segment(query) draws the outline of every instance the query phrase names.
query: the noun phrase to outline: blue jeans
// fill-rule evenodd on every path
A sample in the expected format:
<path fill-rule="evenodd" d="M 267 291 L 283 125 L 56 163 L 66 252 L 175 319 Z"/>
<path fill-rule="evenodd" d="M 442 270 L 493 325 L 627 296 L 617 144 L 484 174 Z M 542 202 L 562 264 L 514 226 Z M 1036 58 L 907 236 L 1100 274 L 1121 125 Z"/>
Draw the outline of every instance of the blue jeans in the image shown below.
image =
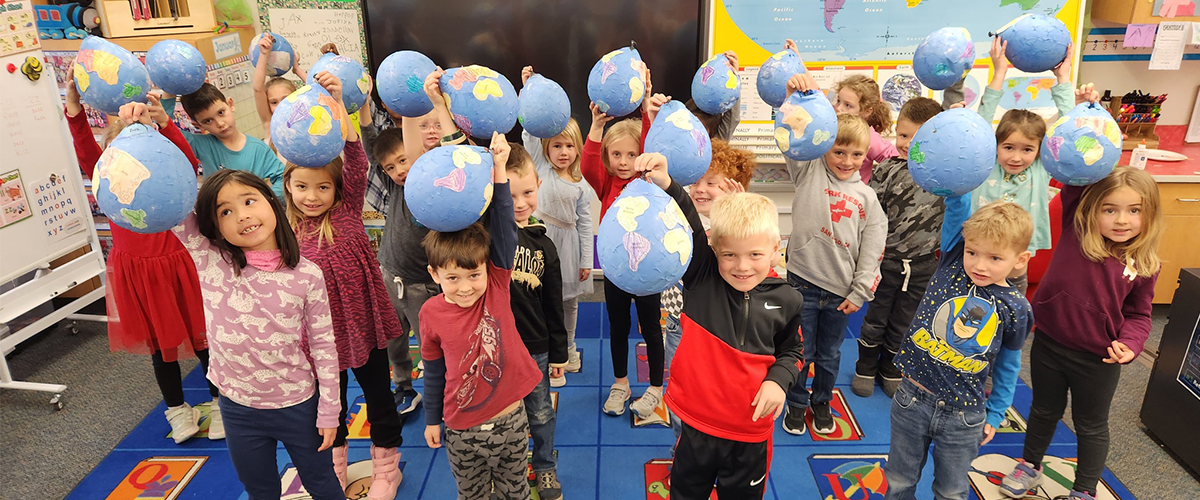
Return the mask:
<path fill-rule="evenodd" d="M 787 394 L 787 404 L 799 410 L 807 408 L 810 404 L 828 404 L 832 398 L 832 390 L 838 375 L 840 362 L 840 349 L 848 327 L 849 316 L 837 310 L 845 299 L 821 288 L 789 272 L 788 283 L 802 293 L 803 299 L 801 315 L 801 327 L 805 362 L 797 382 Z M 807 383 L 809 366 L 815 363 L 816 367 L 812 385 L 811 398 Z"/>
<path fill-rule="evenodd" d="M 542 379 L 529 395 L 524 398 L 524 402 L 530 433 L 533 439 L 533 461 L 532 465 L 535 472 L 543 472 L 556 470 L 556 458 L 554 454 L 554 436 L 556 424 L 556 414 L 550 395 L 548 353 L 532 354 L 542 374 Z"/>
<path fill-rule="evenodd" d="M 682 337 L 680 318 L 668 315 L 666 320 L 665 339 L 665 362 L 669 371 L 674 354 L 678 347 Z M 683 429 L 681 420 L 672 412 L 669 415 L 671 427 L 674 433 L 675 439 L 672 445 L 672 454 L 674 454 L 675 448 L 678 443 Z M 666 385 L 670 383 L 668 378 Z"/>
<path fill-rule="evenodd" d="M 257 409 L 244 406 L 221 396 L 218 401 L 225 426 L 227 447 L 236 472 L 251 500 L 279 499 L 281 495 L 281 481 L 277 461 L 277 442 L 283 443 L 307 491 L 315 500 L 343 500 L 345 496 L 334 472 L 331 449 L 317 452 L 322 440 L 316 429 L 317 403 L 320 396 L 315 395 L 306 401 L 290 407 L 278 409 Z"/>
<path fill-rule="evenodd" d="M 884 500 L 914 500 L 916 487 L 927 459 L 931 443 L 934 466 L 933 494 L 936 500 L 967 500 L 970 487 L 968 475 L 971 462 L 977 455 L 984 435 L 986 411 L 981 408 L 976 410 L 959 408 L 918 387 L 911 380 L 904 378 L 895 394 L 890 414 L 891 426 L 891 440 L 888 460 L 884 468 L 889 487 Z"/>

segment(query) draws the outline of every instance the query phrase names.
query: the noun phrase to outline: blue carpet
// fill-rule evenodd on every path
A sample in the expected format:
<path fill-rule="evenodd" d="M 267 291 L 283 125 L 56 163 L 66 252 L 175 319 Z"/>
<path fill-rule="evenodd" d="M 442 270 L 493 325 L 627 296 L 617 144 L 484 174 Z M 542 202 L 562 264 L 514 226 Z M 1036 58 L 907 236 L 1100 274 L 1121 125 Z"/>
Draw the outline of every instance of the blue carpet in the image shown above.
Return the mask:
<path fill-rule="evenodd" d="M 607 417 L 598 412 L 612 377 L 607 321 L 602 303 L 580 303 L 578 343 L 584 357 L 584 372 L 567 376 L 567 386 L 553 390 L 558 393 L 558 471 L 567 499 L 665 499 L 668 495 L 667 470 L 673 433 L 665 426 L 634 427 L 629 416 Z M 811 432 L 803 436 L 787 435 L 776 425 L 773 460 L 766 498 L 818 498 L 824 500 L 881 500 L 887 487 L 882 469 L 888 450 L 890 401 L 880 391 L 865 400 L 849 392 L 857 351 L 855 340 L 863 312 L 853 315 L 843 349 L 837 400 L 839 431 L 824 440 L 815 440 Z M 223 442 L 205 439 L 206 419 L 201 422 L 202 434 L 178 446 L 172 443 L 161 403 L 67 496 L 67 500 L 144 498 L 238 500 L 247 498 L 238 481 Z M 405 475 L 397 499 L 454 499 L 455 487 L 443 449 L 433 450 L 424 446 L 422 418 L 419 412 L 404 423 L 401 469 Z M 1032 393 L 1020 383 L 1010 416 L 1014 428 L 1004 428 L 980 453 L 970 473 L 974 500 L 1000 500 L 995 484 L 1021 452 L 1024 435 L 1021 431 Z M 370 479 L 369 441 L 359 387 L 352 378 L 349 387 L 351 441 L 348 498 L 365 498 Z M 1061 423 L 1046 460 L 1047 481 L 1033 498 L 1049 500 L 1068 491 L 1074 475 L 1075 436 Z M 277 464 L 285 500 L 307 499 L 282 447 L 278 449 Z M 184 378 L 186 400 L 197 405 L 209 400 L 203 376 L 197 369 Z M 1132 494 L 1107 470 L 1098 500 L 1134 500 Z M 925 468 L 918 498 L 930 498 L 932 463 Z M 637 333 L 630 338 L 631 373 L 635 364 Z M 647 384 L 634 381 L 635 397 Z M 207 404 L 199 407 L 207 416 Z"/>

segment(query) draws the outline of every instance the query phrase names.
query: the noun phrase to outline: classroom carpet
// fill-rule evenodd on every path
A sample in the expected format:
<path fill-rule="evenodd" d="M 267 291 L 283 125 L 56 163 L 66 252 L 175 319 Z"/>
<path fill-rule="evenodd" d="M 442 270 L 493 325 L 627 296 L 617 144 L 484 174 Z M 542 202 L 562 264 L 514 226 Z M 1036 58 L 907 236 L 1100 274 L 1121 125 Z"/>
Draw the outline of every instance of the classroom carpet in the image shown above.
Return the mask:
<path fill-rule="evenodd" d="M 670 428 L 651 422 L 635 422 L 630 411 L 620 417 L 605 416 L 599 411 L 612 378 L 607 319 L 603 303 L 580 303 L 577 342 L 584 358 L 582 373 L 568 374 L 566 387 L 552 388 L 557 410 L 556 445 L 559 477 L 566 499 L 631 499 L 664 500 L 669 498 L 670 446 L 674 438 Z M 871 398 L 861 398 L 849 392 L 857 352 L 856 339 L 863 311 L 852 316 L 843 350 L 833 407 L 838 429 L 830 435 L 789 436 L 775 424 L 773 456 L 765 499 L 880 500 L 889 488 L 883 470 L 888 454 L 890 400 L 878 389 Z M 224 442 L 206 439 L 209 394 L 199 368 L 184 378 L 186 400 L 202 409 L 201 434 L 180 445 L 173 444 L 161 403 L 67 496 L 68 500 L 97 499 L 184 499 L 247 500 L 230 461 Z M 404 422 L 401 468 L 404 477 L 396 499 L 454 499 L 456 490 L 444 450 L 425 447 L 423 416 L 419 409 Z M 992 442 L 982 447 L 969 472 L 973 500 L 1001 500 L 997 485 L 1021 452 L 1031 393 L 1020 381 L 1005 423 Z M 366 498 L 371 476 L 369 426 L 358 383 L 351 378 L 348 399 L 351 407 L 347 419 L 350 430 L 347 499 Z M 1051 500 L 1068 493 L 1074 477 L 1075 435 L 1061 421 L 1044 463 L 1045 483 L 1027 499 Z M 277 466 L 284 500 L 310 499 L 281 445 L 277 453 Z M 631 335 L 630 367 L 635 398 L 648 386 L 648 368 L 638 334 Z M 1133 496 L 1109 470 L 1104 472 L 1097 500 L 1134 500 Z M 932 461 L 925 467 L 917 498 L 931 498 Z"/>

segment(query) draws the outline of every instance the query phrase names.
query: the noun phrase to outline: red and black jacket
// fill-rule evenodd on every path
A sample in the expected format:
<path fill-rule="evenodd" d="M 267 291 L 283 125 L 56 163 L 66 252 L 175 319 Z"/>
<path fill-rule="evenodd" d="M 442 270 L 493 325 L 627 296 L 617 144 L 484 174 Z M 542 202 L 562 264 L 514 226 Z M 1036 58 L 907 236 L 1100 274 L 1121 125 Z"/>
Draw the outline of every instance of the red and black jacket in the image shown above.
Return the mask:
<path fill-rule="evenodd" d="M 683 278 L 683 311 L 681 316 L 682 338 L 670 367 L 670 380 L 665 397 L 668 407 L 684 422 L 705 434 L 741 442 L 761 442 L 769 439 L 773 430 L 773 420 L 765 417 L 753 422 L 753 400 L 763 381 L 775 381 L 786 393 L 797 380 L 803 357 L 800 317 L 803 299 L 800 293 L 779 277 L 769 277 L 749 292 L 741 292 L 730 286 L 719 274 L 716 255 L 710 246 L 699 217 L 691 200 L 678 183 L 672 182 L 667 191 L 678 203 L 693 229 L 693 253 L 691 262 Z"/>

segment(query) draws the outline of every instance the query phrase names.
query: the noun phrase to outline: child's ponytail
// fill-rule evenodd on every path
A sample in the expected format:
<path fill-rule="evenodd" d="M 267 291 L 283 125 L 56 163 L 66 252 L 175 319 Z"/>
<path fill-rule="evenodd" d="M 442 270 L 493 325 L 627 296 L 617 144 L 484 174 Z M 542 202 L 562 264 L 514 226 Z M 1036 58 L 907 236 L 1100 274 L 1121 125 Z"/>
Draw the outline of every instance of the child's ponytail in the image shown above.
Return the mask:
<path fill-rule="evenodd" d="M 886 134 L 892 127 L 892 121 L 891 110 L 888 104 L 882 101 L 880 88 L 874 80 L 862 75 L 852 75 L 835 84 L 834 92 L 839 92 L 843 89 L 849 89 L 859 97 L 859 105 L 863 111 L 861 116 L 878 134 Z"/>

